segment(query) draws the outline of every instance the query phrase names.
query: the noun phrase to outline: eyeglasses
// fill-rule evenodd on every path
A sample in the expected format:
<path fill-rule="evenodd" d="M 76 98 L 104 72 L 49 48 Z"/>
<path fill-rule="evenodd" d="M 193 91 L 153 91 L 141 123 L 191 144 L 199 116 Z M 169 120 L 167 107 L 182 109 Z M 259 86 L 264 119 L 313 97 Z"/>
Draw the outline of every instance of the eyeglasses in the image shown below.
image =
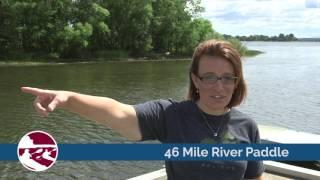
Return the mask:
<path fill-rule="evenodd" d="M 220 77 L 214 74 L 206 74 L 202 76 L 198 76 L 199 79 L 205 84 L 214 84 L 219 80 L 221 80 L 222 84 L 227 85 L 231 85 L 235 83 L 237 78 L 239 78 L 232 75 L 224 75 Z"/>

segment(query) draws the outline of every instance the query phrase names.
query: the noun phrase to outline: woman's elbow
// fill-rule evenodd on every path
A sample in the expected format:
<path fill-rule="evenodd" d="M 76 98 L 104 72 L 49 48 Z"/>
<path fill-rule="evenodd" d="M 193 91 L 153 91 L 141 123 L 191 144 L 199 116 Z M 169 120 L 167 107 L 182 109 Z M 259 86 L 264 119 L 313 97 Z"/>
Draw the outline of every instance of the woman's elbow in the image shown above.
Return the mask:
<path fill-rule="evenodd" d="M 259 177 L 255 178 L 257 180 L 265 180 L 265 179 L 262 173 Z"/>

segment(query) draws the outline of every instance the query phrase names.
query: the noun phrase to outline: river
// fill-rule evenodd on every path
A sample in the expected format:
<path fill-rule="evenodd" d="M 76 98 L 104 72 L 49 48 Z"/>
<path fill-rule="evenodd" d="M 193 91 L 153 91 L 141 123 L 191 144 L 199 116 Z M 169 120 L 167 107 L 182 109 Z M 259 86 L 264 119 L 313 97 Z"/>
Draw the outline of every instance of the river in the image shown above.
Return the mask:
<path fill-rule="evenodd" d="M 39 117 L 34 111 L 32 105 L 33 97 L 20 92 L 20 86 L 30 86 L 42 88 L 67 90 L 101 96 L 111 97 L 125 103 L 134 104 L 153 99 L 170 98 L 181 100 L 185 97 L 188 79 L 187 72 L 190 61 L 143 61 L 139 62 L 130 61 L 126 62 L 86 63 L 57 65 L 23 66 L 0 66 L 0 109 L 0 143 L 18 143 L 21 137 L 26 133 L 33 130 L 42 130 L 52 134 L 58 143 L 129 143 L 129 141 L 107 128 L 73 114 L 60 110 L 53 113 L 47 118 Z M 244 73 L 248 86 L 248 96 L 245 103 L 238 108 L 252 117 L 260 124 L 278 126 L 295 130 L 320 134 L 320 128 L 320 42 L 244 42 L 249 48 L 266 52 L 257 56 L 244 59 Z M 22 167 L 19 162 L 11 162 L 1 161 L 0 166 L 0 178 L 55 179 L 123 179 L 162 168 L 163 162 L 156 161 L 57 161 L 55 165 L 44 173 L 37 173 L 31 172 Z"/>

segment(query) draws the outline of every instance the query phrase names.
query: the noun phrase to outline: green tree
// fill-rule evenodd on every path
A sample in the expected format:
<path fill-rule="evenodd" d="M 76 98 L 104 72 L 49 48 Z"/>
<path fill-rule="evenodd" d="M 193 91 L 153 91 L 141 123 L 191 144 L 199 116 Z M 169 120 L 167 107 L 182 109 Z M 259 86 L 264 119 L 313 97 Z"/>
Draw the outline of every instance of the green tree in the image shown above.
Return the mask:
<path fill-rule="evenodd" d="M 106 22 L 107 18 L 110 14 L 108 10 L 104 7 L 103 6 L 102 2 L 95 0 L 77 0 L 79 1 L 74 1 L 75 10 L 74 11 L 75 16 L 74 17 L 73 22 L 76 23 L 86 24 L 86 27 L 81 27 L 86 29 L 88 30 L 84 30 L 85 34 L 83 34 L 86 41 L 87 42 L 82 42 L 82 47 L 88 47 L 92 51 L 94 51 L 104 49 L 105 45 L 105 40 L 106 42 L 105 36 L 107 36 L 110 31 L 109 27 Z M 91 26 L 92 32 L 91 34 L 88 34 L 89 30 L 89 26 Z M 77 28 L 80 28 L 79 24 Z"/>
<path fill-rule="evenodd" d="M 278 37 L 278 40 L 281 41 L 285 41 L 285 37 L 283 33 L 280 33 Z"/>
<path fill-rule="evenodd" d="M 134 0 L 130 1 L 124 0 L 118 0 L 116 1 L 105 1 L 104 3 L 110 11 L 110 15 L 108 18 L 107 22 L 110 27 L 110 33 L 106 37 L 108 40 L 107 44 L 107 48 L 112 49 L 121 50 L 125 50 L 129 52 L 133 55 L 138 55 L 145 52 L 150 50 L 152 47 L 152 42 L 150 30 L 150 26 L 152 15 L 152 9 L 151 0 Z"/>
<path fill-rule="evenodd" d="M 16 28 L 16 16 L 14 12 L 11 7 L 11 5 L 9 1 L 0 1 L 0 51 L 0 58 L 3 58 L 8 56 L 12 50 L 13 49 L 17 49 L 19 44 L 18 39 L 18 34 L 15 28 Z"/>
<path fill-rule="evenodd" d="M 105 23 L 106 18 L 109 14 L 108 11 L 93 1 L 77 0 L 79 1 L 61 0 L 57 1 L 53 0 L 42 1 L 36 0 L 16 0 L 12 2 L 12 8 L 16 14 L 17 24 L 15 28 L 19 34 L 18 38 L 19 38 L 18 42 L 21 42 L 21 49 L 27 53 L 32 53 L 38 56 L 41 54 L 50 54 L 56 57 L 63 57 L 67 58 L 76 57 L 81 57 L 82 51 L 90 45 L 93 47 L 99 47 L 99 38 L 110 30 Z"/>
<path fill-rule="evenodd" d="M 75 57 L 78 58 L 89 57 L 93 55 L 85 55 L 88 54 L 92 54 L 93 52 L 104 48 L 105 41 L 105 37 L 110 31 L 109 27 L 106 23 L 107 18 L 110 14 L 108 10 L 99 4 L 94 1 L 79 0 L 72 2 L 71 14 L 69 15 L 63 30 L 58 33 L 58 39 L 62 42 L 61 46 L 62 53 L 62 57 L 67 58 Z"/>
<path fill-rule="evenodd" d="M 38 1 L 34 0 L 26 1 L 18 0 L 13 3 L 12 7 L 17 15 L 17 19 L 18 23 L 16 28 L 19 33 L 19 41 L 21 42 L 23 51 L 29 53 L 35 52 L 46 53 L 58 53 L 61 49 L 61 42 L 58 38 L 62 31 L 64 31 L 64 28 L 68 23 L 69 16 L 72 12 L 72 3 L 67 0 L 53 1 Z"/>
<path fill-rule="evenodd" d="M 200 5 L 200 0 L 159 0 L 157 1 L 153 1 L 152 5 L 153 9 L 153 15 L 151 28 L 154 51 L 157 52 L 167 52 L 167 51 L 178 54 L 184 53 L 188 48 L 189 50 L 190 42 L 193 46 L 195 44 L 193 39 L 198 39 L 197 34 L 193 29 L 189 29 L 195 27 L 191 24 L 192 22 L 192 18 L 197 16 L 203 9 Z"/>
<path fill-rule="evenodd" d="M 10 56 L 8 52 L 12 51 L 23 55 L 23 57 L 34 57 L 46 59 L 47 57 L 64 58 L 85 58 L 96 57 L 100 55 L 112 55 L 117 54 L 117 50 L 125 55 L 129 53 L 133 56 L 143 56 L 150 52 L 161 53 L 169 52 L 174 55 L 191 55 L 195 46 L 200 42 L 210 38 L 219 39 L 232 39 L 232 37 L 222 35 L 215 31 L 209 21 L 200 17 L 200 13 L 205 9 L 200 5 L 202 0 L 131 0 L 133 1 L 121 0 L 114 1 L 106 0 L 12 0 L 10 1 L 0 0 L 0 24 L 2 28 L 0 30 L 0 56 Z M 258 35 L 247 37 L 250 40 L 255 40 L 264 39 L 266 36 Z M 283 35 L 283 40 L 293 39 L 294 35 Z"/>
<path fill-rule="evenodd" d="M 199 43 L 205 40 L 215 38 L 217 39 L 217 37 L 214 37 L 216 32 L 213 31 L 212 25 L 210 21 L 202 18 L 197 18 L 192 20 L 187 28 L 185 28 L 184 36 L 182 39 L 182 41 L 184 41 L 182 46 L 183 48 L 183 54 L 190 55 L 193 53 L 194 47 L 196 47 L 198 43 Z"/>

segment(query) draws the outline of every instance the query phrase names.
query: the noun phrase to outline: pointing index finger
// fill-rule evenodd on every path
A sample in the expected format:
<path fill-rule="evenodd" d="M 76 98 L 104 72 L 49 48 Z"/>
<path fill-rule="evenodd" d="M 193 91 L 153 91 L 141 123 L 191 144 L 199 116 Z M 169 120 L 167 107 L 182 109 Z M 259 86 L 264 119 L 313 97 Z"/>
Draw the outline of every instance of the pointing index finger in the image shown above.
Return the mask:
<path fill-rule="evenodd" d="M 25 93 L 31 94 L 37 96 L 42 94 L 43 92 L 44 94 L 44 90 L 38 88 L 26 87 L 21 87 L 21 91 Z"/>

